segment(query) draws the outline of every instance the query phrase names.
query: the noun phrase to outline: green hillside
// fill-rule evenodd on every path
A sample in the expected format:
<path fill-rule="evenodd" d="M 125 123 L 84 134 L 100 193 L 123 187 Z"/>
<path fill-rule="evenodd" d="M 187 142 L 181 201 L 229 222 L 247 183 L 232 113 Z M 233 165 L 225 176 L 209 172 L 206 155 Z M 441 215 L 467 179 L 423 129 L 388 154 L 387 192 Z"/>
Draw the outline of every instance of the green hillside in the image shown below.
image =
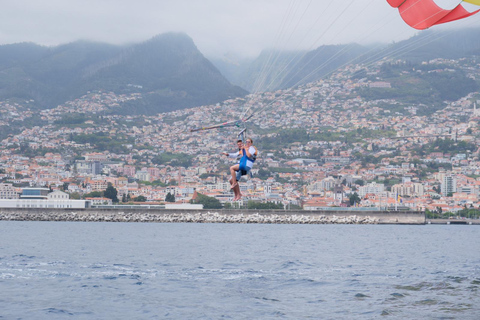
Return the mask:
<path fill-rule="evenodd" d="M 0 99 L 20 98 L 25 99 L 34 99 L 36 108 L 51 108 L 84 95 L 88 91 L 99 90 L 112 91 L 118 94 L 140 92 L 145 98 L 137 105 L 128 105 L 119 111 L 126 113 L 145 113 L 149 114 L 219 102 L 229 98 L 246 95 L 246 91 L 230 84 L 210 62 L 200 53 L 191 39 L 187 35 L 170 33 L 157 36 L 143 43 L 127 46 L 116 46 L 107 44 L 81 41 L 50 48 L 30 44 L 0 45 Z"/>

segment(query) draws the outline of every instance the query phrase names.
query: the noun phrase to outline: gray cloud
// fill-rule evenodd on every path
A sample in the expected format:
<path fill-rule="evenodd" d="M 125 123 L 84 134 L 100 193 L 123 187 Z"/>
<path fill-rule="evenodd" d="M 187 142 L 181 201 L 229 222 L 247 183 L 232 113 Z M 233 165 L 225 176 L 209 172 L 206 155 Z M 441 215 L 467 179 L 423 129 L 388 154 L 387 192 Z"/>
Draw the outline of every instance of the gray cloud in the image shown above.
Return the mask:
<path fill-rule="evenodd" d="M 355 42 L 366 43 L 399 41 L 414 35 L 417 31 L 410 28 L 403 23 L 396 9 L 390 7 L 386 1 L 370 0 L 219 0 L 68 0 L 7 0 L 2 6 L 0 13 L 0 44 L 4 44 L 28 41 L 46 45 L 56 45 L 82 39 L 120 44 L 147 40 L 155 35 L 167 32 L 185 32 L 192 38 L 202 52 L 208 56 L 220 56 L 228 52 L 246 56 L 255 56 L 263 49 L 271 47 L 286 49 L 313 49 L 323 44 L 333 44 Z M 478 25 L 478 19 L 474 17 L 445 25 L 443 28 Z M 452 0 L 437 0 L 441 5 L 453 7 Z"/>

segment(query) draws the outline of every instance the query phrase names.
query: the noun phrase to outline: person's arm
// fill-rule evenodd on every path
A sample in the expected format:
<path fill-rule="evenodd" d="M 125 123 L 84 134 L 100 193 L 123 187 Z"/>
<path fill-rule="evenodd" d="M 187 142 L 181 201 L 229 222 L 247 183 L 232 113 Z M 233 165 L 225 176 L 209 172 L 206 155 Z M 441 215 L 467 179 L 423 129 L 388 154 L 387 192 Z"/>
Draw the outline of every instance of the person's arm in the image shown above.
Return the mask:
<path fill-rule="evenodd" d="M 223 152 L 222 154 L 227 156 L 231 158 L 236 158 L 238 156 L 238 152 L 230 153 Z"/>
<path fill-rule="evenodd" d="M 252 154 L 256 153 L 255 152 L 255 148 L 252 146 L 247 149 L 245 148 L 246 153 L 247 157 L 252 158 Z"/>

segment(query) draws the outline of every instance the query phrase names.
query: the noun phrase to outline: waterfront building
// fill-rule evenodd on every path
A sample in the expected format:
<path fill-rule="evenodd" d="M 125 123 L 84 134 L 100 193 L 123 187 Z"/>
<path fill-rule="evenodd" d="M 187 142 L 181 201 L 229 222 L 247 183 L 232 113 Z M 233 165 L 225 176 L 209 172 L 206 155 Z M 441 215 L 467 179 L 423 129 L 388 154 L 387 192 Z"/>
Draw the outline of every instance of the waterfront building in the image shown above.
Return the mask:
<path fill-rule="evenodd" d="M 52 200 L 68 200 L 69 198 L 69 194 L 65 192 L 58 190 L 56 190 L 47 194 L 47 199 Z"/>
<path fill-rule="evenodd" d="M 49 193 L 50 189 L 46 188 L 23 188 L 20 199 L 0 199 L 0 208 L 76 208 L 78 209 L 90 207 L 90 202 L 87 200 L 70 200 L 68 194 L 61 191 L 57 191 Z"/>
<path fill-rule="evenodd" d="M 91 205 L 111 205 L 113 204 L 112 199 L 103 197 L 88 197 L 90 198 L 86 198 L 86 200 L 90 201 Z"/>
<path fill-rule="evenodd" d="M 30 188 L 23 188 L 22 190 L 22 194 L 20 195 L 20 199 L 33 199 L 44 200 L 48 199 L 48 194 L 51 190 L 47 188 L 40 188 L 32 187 Z"/>
<path fill-rule="evenodd" d="M 87 187 L 89 187 L 90 192 L 95 191 L 103 191 L 107 189 L 108 185 L 108 184 L 107 180 L 103 179 L 98 179 L 92 180 L 94 179 L 89 179 L 85 182 L 87 183 Z"/>
<path fill-rule="evenodd" d="M 0 183 L 0 199 L 18 199 L 19 197 L 19 193 L 15 187 L 14 188 L 13 184 L 4 183 Z"/>
<path fill-rule="evenodd" d="M 400 196 L 423 196 L 425 192 L 424 190 L 424 186 L 422 184 L 418 183 L 407 182 L 405 183 L 393 185 L 391 189 L 392 193 L 393 193 Z"/>
<path fill-rule="evenodd" d="M 72 208 L 81 209 L 90 207 L 90 202 L 87 200 L 70 200 L 72 199 L 64 200 L 57 200 L 35 199 L 2 199 L 0 202 L 0 208 Z"/>
<path fill-rule="evenodd" d="M 339 183 L 334 186 L 334 196 L 333 196 L 336 201 L 337 199 L 340 204 L 343 200 L 343 193 L 344 195 L 343 185 Z"/>
<path fill-rule="evenodd" d="M 363 198 L 364 197 L 368 194 L 377 194 L 381 193 L 385 191 L 385 187 L 384 184 L 377 184 L 375 181 L 364 186 L 359 187 L 359 196 Z"/>

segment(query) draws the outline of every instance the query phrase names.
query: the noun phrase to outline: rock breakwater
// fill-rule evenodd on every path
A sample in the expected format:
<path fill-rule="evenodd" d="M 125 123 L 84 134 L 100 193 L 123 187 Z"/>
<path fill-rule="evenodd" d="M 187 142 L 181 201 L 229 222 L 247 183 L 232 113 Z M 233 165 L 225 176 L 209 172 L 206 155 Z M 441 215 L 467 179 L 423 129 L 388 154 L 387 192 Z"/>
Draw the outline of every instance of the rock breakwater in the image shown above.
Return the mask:
<path fill-rule="evenodd" d="M 147 222 L 170 223 L 247 223 L 270 224 L 371 224 L 394 223 L 406 223 L 417 224 L 422 223 L 422 216 L 410 215 L 407 220 L 401 219 L 397 215 L 361 214 L 350 213 L 337 215 L 332 213 L 327 214 L 307 212 L 261 212 L 221 211 L 215 211 L 199 210 L 195 212 L 168 210 L 143 210 L 139 211 L 105 210 L 80 210 L 28 209 L 0 210 L 0 220 L 17 221 L 68 221 L 91 222 Z"/>

